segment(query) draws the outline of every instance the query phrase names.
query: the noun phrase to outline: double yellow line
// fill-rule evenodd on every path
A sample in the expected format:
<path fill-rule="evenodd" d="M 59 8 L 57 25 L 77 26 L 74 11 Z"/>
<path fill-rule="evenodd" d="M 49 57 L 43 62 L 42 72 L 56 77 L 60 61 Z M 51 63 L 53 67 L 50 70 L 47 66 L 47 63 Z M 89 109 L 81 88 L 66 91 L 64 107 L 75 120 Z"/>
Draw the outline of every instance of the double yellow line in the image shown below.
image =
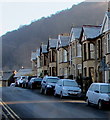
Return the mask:
<path fill-rule="evenodd" d="M 0 99 L 0 103 L 7 113 L 13 120 L 22 120 L 10 107 L 4 102 Z"/>

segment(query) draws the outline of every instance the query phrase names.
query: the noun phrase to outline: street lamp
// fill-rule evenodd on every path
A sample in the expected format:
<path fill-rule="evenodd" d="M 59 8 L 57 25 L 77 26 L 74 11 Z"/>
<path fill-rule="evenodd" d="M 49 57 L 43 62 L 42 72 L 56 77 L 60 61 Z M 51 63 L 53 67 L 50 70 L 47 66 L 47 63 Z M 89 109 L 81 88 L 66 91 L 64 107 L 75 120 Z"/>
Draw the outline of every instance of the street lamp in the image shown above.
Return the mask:
<path fill-rule="evenodd" d="M 21 68 L 24 69 L 23 65 Z"/>

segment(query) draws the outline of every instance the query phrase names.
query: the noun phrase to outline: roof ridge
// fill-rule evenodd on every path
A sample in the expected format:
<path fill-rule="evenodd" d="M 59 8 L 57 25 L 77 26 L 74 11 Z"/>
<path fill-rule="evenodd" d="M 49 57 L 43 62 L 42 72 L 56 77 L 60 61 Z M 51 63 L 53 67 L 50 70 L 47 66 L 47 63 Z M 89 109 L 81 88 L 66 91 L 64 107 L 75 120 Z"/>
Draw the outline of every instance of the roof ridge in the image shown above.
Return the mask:
<path fill-rule="evenodd" d="M 83 25 L 83 27 L 100 27 L 102 26 L 92 25 Z"/>

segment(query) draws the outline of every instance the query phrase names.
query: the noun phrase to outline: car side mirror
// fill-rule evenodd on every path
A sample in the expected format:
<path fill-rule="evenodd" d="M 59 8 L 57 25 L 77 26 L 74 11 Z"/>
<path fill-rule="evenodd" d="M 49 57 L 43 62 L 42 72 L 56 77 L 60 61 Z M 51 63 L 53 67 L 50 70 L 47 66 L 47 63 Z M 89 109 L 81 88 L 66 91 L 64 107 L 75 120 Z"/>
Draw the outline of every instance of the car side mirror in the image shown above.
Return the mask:
<path fill-rule="evenodd" d="M 97 90 L 94 91 L 97 93 L 99 93 L 99 91 Z"/>

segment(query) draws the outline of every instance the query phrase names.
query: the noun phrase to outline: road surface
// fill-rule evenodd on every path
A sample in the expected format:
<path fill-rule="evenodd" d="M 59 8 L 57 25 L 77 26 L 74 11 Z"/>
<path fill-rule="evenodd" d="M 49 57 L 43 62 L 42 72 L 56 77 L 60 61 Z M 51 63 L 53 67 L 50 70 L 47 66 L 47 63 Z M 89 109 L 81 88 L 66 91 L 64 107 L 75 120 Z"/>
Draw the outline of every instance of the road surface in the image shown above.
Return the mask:
<path fill-rule="evenodd" d="M 109 109 L 99 110 L 94 106 L 90 106 L 92 107 L 87 106 L 84 100 L 76 99 L 64 98 L 66 99 L 60 99 L 59 97 L 55 97 L 52 95 L 46 95 L 40 94 L 39 89 L 35 90 L 26 89 L 17 87 L 3 87 L 2 90 L 2 98 L 3 102 L 11 108 L 14 113 L 22 119 L 25 118 L 25 119 L 30 118 L 101 118 L 109 118 L 110 120 L 110 111 Z M 1 91 L 1 87 L 0 89 Z"/>

